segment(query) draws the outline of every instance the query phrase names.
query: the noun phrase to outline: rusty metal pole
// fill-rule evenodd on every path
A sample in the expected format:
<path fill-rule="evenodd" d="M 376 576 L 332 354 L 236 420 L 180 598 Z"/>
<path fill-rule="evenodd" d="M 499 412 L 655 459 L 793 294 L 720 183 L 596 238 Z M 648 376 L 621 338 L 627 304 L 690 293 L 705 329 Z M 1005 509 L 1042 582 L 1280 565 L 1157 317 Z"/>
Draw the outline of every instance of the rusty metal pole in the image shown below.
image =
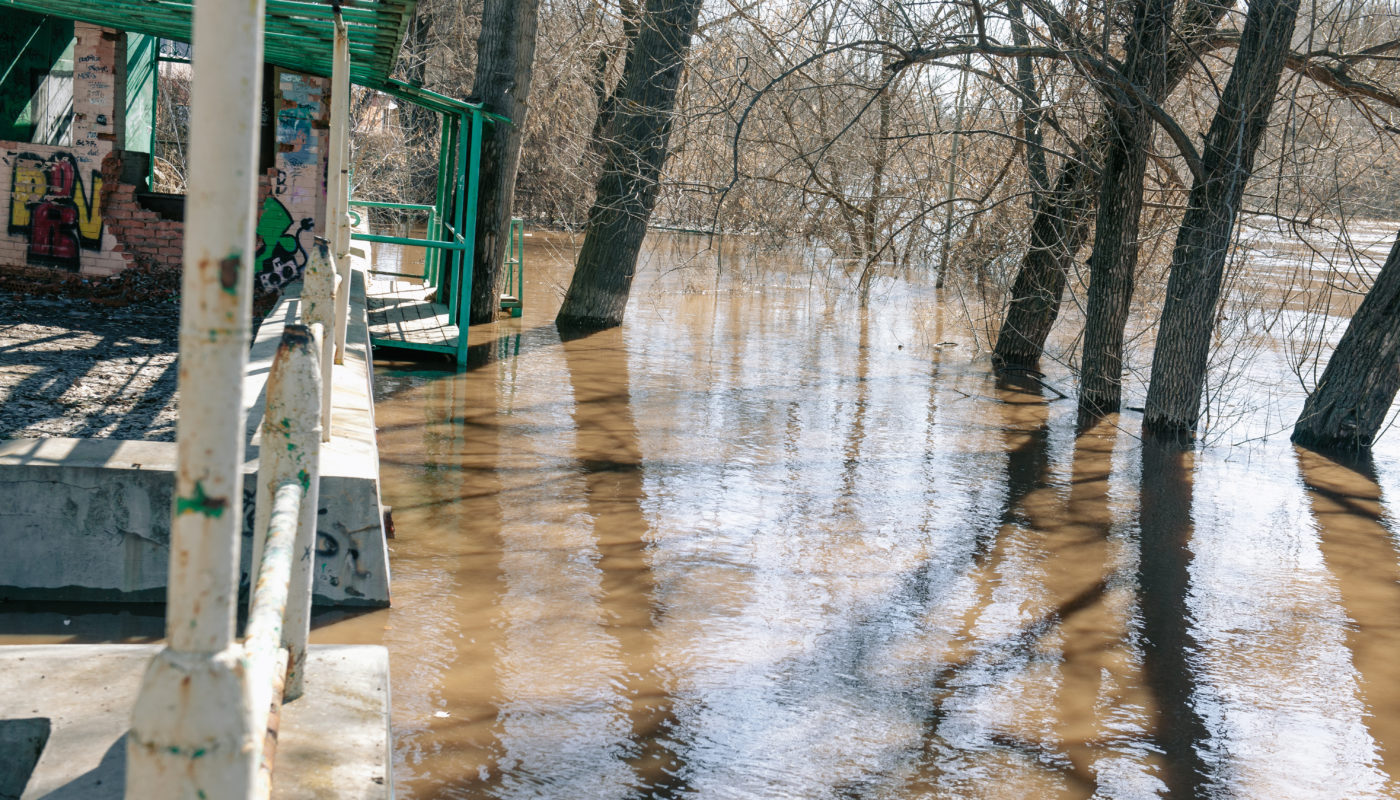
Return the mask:
<path fill-rule="evenodd" d="M 198 1 L 193 7 L 193 70 L 190 163 L 183 259 L 177 465 L 172 512 L 166 648 L 154 658 L 143 679 L 128 739 L 126 797 L 147 800 L 202 797 L 211 800 L 243 800 L 251 789 L 256 771 L 253 721 L 246 687 L 243 651 L 233 643 L 243 511 L 244 404 L 243 388 L 249 344 L 264 15 L 264 1 L 230 2 Z"/>
<path fill-rule="evenodd" d="M 342 365 L 346 346 L 351 273 L 348 246 L 349 239 L 348 220 L 348 160 L 350 88 L 348 31 L 337 9 L 332 68 L 330 138 L 330 148 L 328 168 L 327 233 L 340 281 L 337 293 L 334 338 L 334 363 Z"/>

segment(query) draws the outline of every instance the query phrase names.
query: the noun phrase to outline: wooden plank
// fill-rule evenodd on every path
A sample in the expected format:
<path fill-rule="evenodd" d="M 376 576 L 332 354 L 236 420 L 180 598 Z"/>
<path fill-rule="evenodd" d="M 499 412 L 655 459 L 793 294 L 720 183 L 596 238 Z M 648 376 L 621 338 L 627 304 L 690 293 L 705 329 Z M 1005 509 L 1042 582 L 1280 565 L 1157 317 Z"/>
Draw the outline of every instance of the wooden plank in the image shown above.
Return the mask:
<path fill-rule="evenodd" d="M 378 344 L 449 353 L 454 349 L 459 333 L 456 327 L 449 323 L 446 305 L 427 302 L 426 298 L 432 288 L 411 286 L 406 288 L 386 289 L 371 293 L 369 297 L 369 320 L 372 340 Z"/>

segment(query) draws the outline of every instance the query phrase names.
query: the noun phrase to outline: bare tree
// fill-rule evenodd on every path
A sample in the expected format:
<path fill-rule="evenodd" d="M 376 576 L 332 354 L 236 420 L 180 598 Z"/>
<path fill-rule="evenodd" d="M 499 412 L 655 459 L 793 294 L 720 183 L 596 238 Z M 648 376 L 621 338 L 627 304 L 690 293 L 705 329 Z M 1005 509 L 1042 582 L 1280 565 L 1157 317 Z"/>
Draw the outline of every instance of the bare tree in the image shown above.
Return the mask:
<path fill-rule="evenodd" d="M 1078 413 L 1080 425 L 1118 409 L 1121 397 L 1123 334 L 1127 321 L 1138 259 L 1138 238 L 1144 178 L 1154 125 L 1148 106 L 1152 97 L 1164 94 L 1169 40 L 1174 0 L 1135 0 L 1132 25 L 1126 45 L 1126 77 L 1134 87 L 1142 87 L 1142 96 L 1125 96 L 1111 108 L 1109 135 L 1102 170 L 1093 252 L 1089 260 L 1090 283 L 1083 349 Z"/>
<path fill-rule="evenodd" d="M 1262 142 L 1297 18 L 1299 0 L 1251 0 L 1234 65 L 1207 136 L 1202 162 L 1203 176 L 1194 182 L 1175 245 L 1165 303 L 1155 349 L 1145 410 L 1145 428 L 1175 437 L 1192 436 L 1196 427 L 1225 264 L 1233 230 L 1258 147 Z"/>
<path fill-rule="evenodd" d="M 1400 388 L 1400 277 L 1400 239 L 1398 235 L 1390 254 L 1331 357 L 1319 383 L 1309 396 L 1293 430 L 1292 440 L 1298 444 L 1319 449 L 1367 450 L 1371 447 Z"/>
<path fill-rule="evenodd" d="M 478 60 L 472 95 L 486 110 L 507 117 L 511 123 L 484 125 L 481 150 L 470 319 L 472 325 L 492 320 L 497 309 L 518 165 L 528 111 L 536 44 L 539 0 L 486 0 L 478 43 Z"/>
<path fill-rule="evenodd" d="M 661 169 L 667 156 L 675 102 L 684 62 L 699 16 L 701 0 L 648 0 L 642 13 L 640 29 L 627 56 L 621 87 L 606 130 L 607 154 L 572 280 L 556 320 L 561 327 L 598 330 L 622 323 L 639 252 L 656 199 Z"/>

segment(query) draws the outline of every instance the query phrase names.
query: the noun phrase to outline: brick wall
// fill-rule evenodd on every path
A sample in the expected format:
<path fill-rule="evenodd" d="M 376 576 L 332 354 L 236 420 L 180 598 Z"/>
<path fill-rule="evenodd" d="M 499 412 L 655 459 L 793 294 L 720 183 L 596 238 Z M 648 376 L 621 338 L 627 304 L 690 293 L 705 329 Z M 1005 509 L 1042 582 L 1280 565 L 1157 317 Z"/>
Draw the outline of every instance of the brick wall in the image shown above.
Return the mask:
<path fill-rule="evenodd" d="M 46 145 L 0 141 L 0 206 L 6 215 L 6 224 L 0 232 L 0 264 L 41 266 L 101 277 L 121 270 L 128 264 L 115 249 L 116 241 L 105 224 L 101 206 L 104 157 L 120 147 L 125 103 L 125 60 L 124 37 L 90 24 L 75 23 L 72 144 Z"/>
<path fill-rule="evenodd" d="M 8 215 L 7 224 L 0 232 L 0 266 L 38 266 L 95 277 L 111 275 L 130 266 L 179 267 L 182 256 L 183 224 L 141 206 L 137 186 L 122 181 L 126 157 L 122 149 L 125 99 L 125 37 L 116 32 L 81 23 L 75 23 L 73 144 L 50 146 L 0 141 L 0 206 Z M 314 236 L 324 235 L 329 105 L 329 80 L 278 69 L 273 100 L 276 130 L 275 167 L 259 177 L 254 271 L 256 291 L 276 291 L 302 274 Z"/>

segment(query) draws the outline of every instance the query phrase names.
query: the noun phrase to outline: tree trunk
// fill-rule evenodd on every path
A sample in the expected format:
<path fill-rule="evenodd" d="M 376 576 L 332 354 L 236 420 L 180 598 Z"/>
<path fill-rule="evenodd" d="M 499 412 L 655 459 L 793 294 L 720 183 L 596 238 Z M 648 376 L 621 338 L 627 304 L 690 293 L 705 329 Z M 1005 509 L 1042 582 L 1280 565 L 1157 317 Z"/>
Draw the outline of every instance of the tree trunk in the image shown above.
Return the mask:
<path fill-rule="evenodd" d="M 615 111 L 617 97 L 622 90 L 626 79 L 625 72 L 611 92 L 607 91 L 607 73 L 614 53 L 630 54 L 639 31 L 638 9 L 635 0 L 619 0 L 619 12 L 622 19 L 623 33 L 621 42 L 615 46 L 608 45 L 601 48 L 594 65 L 593 90 L 597 107 L 597 113 L 590 137 L 588 152 L 600 158 L 606 157 L 606 133 Z"/>
<path fill-rule="evenodd" d="M 474 325 L 492 320 L 497 310 L 518 165 L 527 113 L 536 41 L 539 0 L 486 0 L 478 43 L 478 61 L 472 95 L 486 110 L 510 118 L 511 124 L 489 123 L 483 126 L 469 322 Z"/>
<path fill-rule="evenodd" d="M 1108 112 L 1086 137 L 1080 160 L 1066 160 L 1061 166 L 1050 193 L 1036 203 L 1031 226 L 1031 242 L 1014 283 L 1010 303 L 993 353 L 997 366 L 1034 366 L 1039 360 L 1058 313 L 1070 266 L 1088 236 L 1090 220 L 1098 197 L 1097 167 L 1109 137 Z M 1165 71 L 1166 79 L 1162 95 L 1153 97 L 1158 103 L 1175 88 L 1197 62 L 1199 48 L 1233 4 L 1211 0 L 1190 0 L 1183 12 Z"/>
<path fill-rule="evenodd" d="M 1108 146 L 1102 169 L 1094 247 L 1089 260 L 1090 281 L 1081 365 L 1081 380 L 1078 411 L 1080 426 L 1118 409 L 1121 397 L 1122 344 L 1132 296 L 1139 245 L 1138 236 L 1147 154 L 1155 128 L 1143 103 L 1129 98 L 1112 109 Z M 1135 0 L 1133 24 L 1125 50 L 1127 55 L 1126 74 L 1150 98 L 1164 96 L 1168 37 L 1172 22 L 1173 0 Z"/>
<path fill-rule="evenodd" d="M 1143 426 L 1165 436 L 1191 438 L 1196 426 L 1228 248 L 1244 190 L 1252 171 L 1255 154 L 1264 134 L 1297 17 L 1300 0 L 1253 0 L 1249 6 L 1233 68 L 1208 134 L 1202 160 L 1204 179 L 1194 183 L 1174 250 L 1164 309 L 1154 353 Z"/>
<path fill-rule="evenodd" d="M 1368 450 L 1373 443 L 1400 387 L 1400 236 L 1395 244 L 1375 281 L 1348 326 L 1316 387 L 1309 396 L 1292 433 L 1294 443 L 1317 449 Z"/>
<path fill-rule="evenodd" d="M 1038 362 L 1051 329 L 1057 317 L 1070 266 L 1089 233 L 1089 220 L 1096 198 L 1093 169 L 1084 160 L 1068 161 L 1061 167 L 1053 190 L 1036 203 L 1031 226 L 1031 241 L 1013 285 L 1012 297 L 992 355 L 997 366 L 1033 366 Z"/>
<path fill-rule="evenodd" d="M 661 168 L 668 154 L 674 107 L 685 59 L 698 19 L 702 0 L 647 0 L 637 38 L 628 54 L 607 133 L 605 161 L 574 274 L 556 321 L 560 327 L 576 329 L 602 329 L 622 323 L 640 249 L 657 196 Z"/>
<path fill-rule="evenodd" d="M 399 109 L 404 126 L 410 178 L 399 200 L 415 203 L 431 202 L 431 197 L 423 197 L 416 194 L 418 187 L 433 187 L 438 164 L 439 114 L 411 103 L 403 103 Z M 421 4 L 409 26 L 404 45 L 402 61 L 405 65 L 407 82 L 417 86 L 425 86 L 428 60 L 431 52 L 430 41 L 432 18 L 431 9 Z"/>

